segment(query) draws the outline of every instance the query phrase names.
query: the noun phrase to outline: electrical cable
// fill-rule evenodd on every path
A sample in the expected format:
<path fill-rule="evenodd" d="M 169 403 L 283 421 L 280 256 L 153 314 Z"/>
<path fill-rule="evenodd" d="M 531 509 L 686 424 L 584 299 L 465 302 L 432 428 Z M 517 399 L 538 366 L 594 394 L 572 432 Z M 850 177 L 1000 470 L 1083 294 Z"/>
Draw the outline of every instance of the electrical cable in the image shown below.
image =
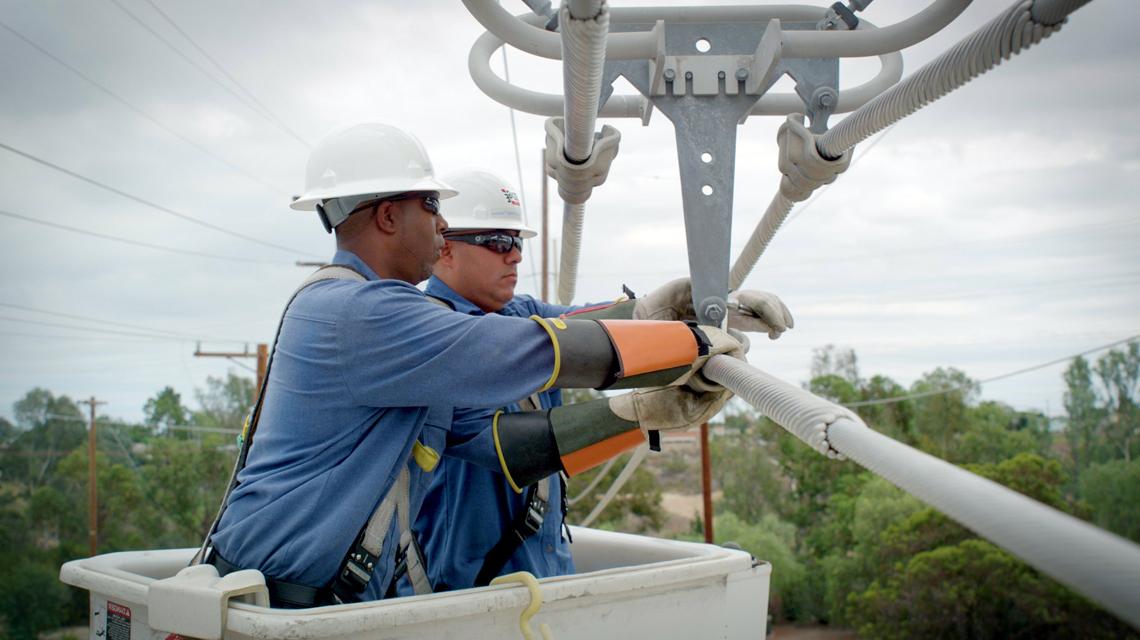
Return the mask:
<path fill-rule="evenodd" d="M 175 211 L 77 173 L 15 148 L 0 141 L 0 147 L 32 161 L 121 196 L 144 205 L 192 223 L 235 237 L 260 245 L 295 254 L 299 254 L 314 257 L 321 257 L 314 254 L 264 241 L 257 238 L 229 230 L 186 214 Z"/>
<path fill-rule="evenodd" d="M 0 307 L 6 307 L 20 310 L 95 323 L 111 325 L 131 329 L 136 329 L 153 333 L 163 333 L 173 337 L 185 338 L 193 340 L 204 340 L 200 336 L 179 332 L 164 330 L 146 326 L 101 319 L 85 316 L 37 308 L 19 304 L 0 301 Z M 247 343 L 252 341 L 212 339 L 209 341 L 222 342 L 228 342 Z"/>
<path fill-rule="evenodd" d="M 280 128 L 307 148 L 311 149 L 311 145 L 281 122 L 267 109 L 262 104 L 260 109 L 256 106 L 251 104 L 243 97 L 221 82 L 198 63 L 188 56 L 127 8 L 117 0 L 108 0 L 140 26 L 165 45 L 172 51 L 214 83 L 268 122 Z M 208 59 L 221 69 L 220 65 L 207 54 L 164 13 L 151 3 L 158 13 L 169 22 Z M 236 85 L 242 86 L 227 73 L 223 69 L 223 73 Z M 260 105 L 260 102 L 255 100 L 256 104 Z"/>
<path fill-rule="evenodd" d="M 871 400 L 859 401 L 841 405 L 850 408 L 887 404 L 891 404 L 913 399 L 928 397 L 967 389 L 975 384 L 982 385 L 1070 361 L 1076 358 L 1140 339 L 1140 334 L 1092 348 L 1078 353 L 991 377 L 983 379 L 969 385 L 961 385 L 898 396 Z"/>
<path fill-rule="evenodd" d="M 0 321 L 7 321 L 69 329 L 99 333 L 136 337 L 177 342 L 196 342 L 205 340 L 199 337 L 184 337 L 176 335 L 164 335 L 160 333 L 154 333 L 130 332 L 99 328 L 78 326 L 74 325 L 6 316 L 0 316 Z M 228 339 L 206 339 L 212 342 L 242 342 Z"/>
<path fill-rule="evenodd" d="M 47 50 L 2 21 L 0 21 L 0 26 L 11 33 L 31 47 L 60 65 L 136 114 L 168 133 L 172 135 L 233 170 L 269 189 L 275 193 L 288 195 L 289 192 L 233 164 L 192 139 L 174 130 L 118 94 Z"/>
<path fill-rule="evenodd" d="M 282 265 L 287 263 L 247 258 L 225 256 L 169 247 L 86 230 L 38 219 L 8 211 L 0 210 L 0 216 L 5 216 L 57 229 L 107 240 L 146 248 L 189 256 L 243 263 L 266 264 Z"/>
<path fill-rule="evenodd" d="M 219 433 L 231 433 L 236 434 L 241 433 L 242 428 L 224 427 L 206 427 L 194 425 L 167 425 L 162 428 L 177 430 L 210 432 Z M 122 420 L 105 417 L 97 418 L 97 426 L 108 425 L 122 427 L 133 427 L 148 426 L 142 423 L 129 423 Z M 85 417 L 50 413 L 43 413 L 40 417 L 81 422 L 86 424 L 89 420 Z"/>

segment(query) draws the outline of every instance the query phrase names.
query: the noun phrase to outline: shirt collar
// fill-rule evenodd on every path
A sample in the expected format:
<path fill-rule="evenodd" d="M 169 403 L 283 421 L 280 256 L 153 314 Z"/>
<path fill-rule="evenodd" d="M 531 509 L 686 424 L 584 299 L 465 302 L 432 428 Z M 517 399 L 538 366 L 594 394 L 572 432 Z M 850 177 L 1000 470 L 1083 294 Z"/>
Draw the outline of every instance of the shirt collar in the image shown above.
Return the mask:
<path fill-rule="evenodd" d="M 332 264 L 342 265 L 351 267 L 362 274 L 369 280 L 379 280 L 381 279 L 366 263 L 353 253 L 347 250 L 340 249 L 333 255 Z"/>
<path fill-rule="evenodd" d="M 481 309 L 456 292 L 452 288 L 439 278 L 433 275 L 428 281 L 425 291 L 426 294 L 437 298 L 445 300 L 450 303 L 455 311 L 470 315 L 486 315 Z"/>

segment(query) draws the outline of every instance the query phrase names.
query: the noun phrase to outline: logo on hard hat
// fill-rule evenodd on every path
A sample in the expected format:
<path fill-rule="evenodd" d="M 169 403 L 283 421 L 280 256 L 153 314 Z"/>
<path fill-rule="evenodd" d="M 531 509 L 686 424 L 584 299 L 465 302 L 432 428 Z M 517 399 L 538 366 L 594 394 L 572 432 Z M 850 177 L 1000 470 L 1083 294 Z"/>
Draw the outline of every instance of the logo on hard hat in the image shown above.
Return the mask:
<path fill-rule="evenodd" d="M 500 190 L 508 204 L 516 206 L 520 206 L 520 203 L 515 192 L 502 188 Z"/>

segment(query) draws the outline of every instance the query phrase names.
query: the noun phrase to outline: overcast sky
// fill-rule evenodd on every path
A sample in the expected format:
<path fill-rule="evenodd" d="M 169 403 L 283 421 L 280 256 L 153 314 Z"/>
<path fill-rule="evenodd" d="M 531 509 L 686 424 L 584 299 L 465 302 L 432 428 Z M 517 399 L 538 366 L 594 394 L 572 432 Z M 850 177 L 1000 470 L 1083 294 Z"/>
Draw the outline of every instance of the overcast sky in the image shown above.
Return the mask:
<path fill-rule="evenodd" d="M 334 246 L 313 215 L 288 210 L 289 195 L 301 192 L 308 147 L 334 127 L 366 121 L 390 122 L 418 135 L 441 173 L 476 165 L 518 182 L 509 111 L 477 91 L 466 71 L 468 50 L 482 30 L 458 1 L 244 2 L 165 0 L 0 0 L 0 143 L 212 227 L 200 226 L 0 148 L 0 416 L 32 387 L 107 401 L 100 411 L 115 418 L 141 419 L 144 401 L 169 384 L 190 404 L 207 377 L 247 371 L 224 360 L 193 357 L 197 339 L 205 350 L 237 350 L 271 340 L 282 304 L 307 271 L 293 262 L 330 258 Z M 778 341 L 755 340 L 751 363 L 797 384 L 806 380 L 812 349 L 830 343 L 855 349 L 864 374 L 882 373 L 906 385 L 936 366 L 953 366 L 980 380 L 1140 334 L 1140 217 L 1136 202 L 1140 178 L 1140 46 L 1128 0 L 1097 0 L 1074 15 L 1063 31 L 857 148 L 852 168 L 784 227 L 745 285 L 780 293 L 796 316 L 796 329 Z M 624 136 L 608 182 L 588 202 L 577 301 L 611 299 L 624 283 L 640 293 L 687 272 L 674 134 L 659 112 L 645 128 L 636 120 L 609 120 Z M 781 119 L 752 117 L 739 129 L 733 259 L 778 186 L 774 136 Z M 1064 364 L 986 385 L 982 397 L 1059 414 Z M 1007 2 L 978 0 L 944 31 L 904 52 L 907 75 L 998 13 Z M 538 226 L 543 117 L 516 114 L 523 193 L 533 225 Z M 560 91 L 560 64 L 509 52 L 511 80 L 534 90 Z M 899 21 L 924 2 L 877 0 L 864 15 L 881 27 Z M 521 267 L 520 293 L 537 293 L 538 243 L 531 241 Z M 857 62 L 843 66 L 844 87 L 865 80 L 871 67 Z M 126 244 L 89 234 L 101 234 L 199 255 Z M 552 197 L 552 229 L 559 229 L 561 205 Z"/>

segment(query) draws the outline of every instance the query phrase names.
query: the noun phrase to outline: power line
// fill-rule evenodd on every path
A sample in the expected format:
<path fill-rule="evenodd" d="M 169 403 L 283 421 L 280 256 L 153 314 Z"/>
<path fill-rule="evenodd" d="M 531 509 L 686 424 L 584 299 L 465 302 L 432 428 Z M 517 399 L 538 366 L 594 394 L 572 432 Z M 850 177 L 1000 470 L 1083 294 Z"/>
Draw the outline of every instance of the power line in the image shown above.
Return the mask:
<path fill-rule="evenodd" d="M 153 333 L 166 334 L 170 337 L 177 337 L 192 340 L 203 340 L 200 336 L 185 333 L 153 328 L 146 326 L 109 320 L 94 318 L 86 316 L 37 308 L 19 304 L 0 301 L 0 307 L 5 307 L 60 317 L 116 326 L 131 329 L 136 329 Z M 250 341 L 217 339 L 210 341 L 229 342 L 248 342 Z"/>
<path fill-rule="evenodd" d="M 276 122 L 265 113 L 249 103 L 246 99 L 221 82 L 198 63 L 188 56 L 119 2 L 115 0 L 107 0 L 117 7 L 141 27 L 169 48 L 173 52 L 199 71 L 212 82 L 228 93 L 256 114 L 275 126 L 283 126 Z M 308 143 L 286 128 L 283 129 L 293 137 L 309 148 Z"/>
<path fill-rule="evenodd" d="M 176 335 L 165 335 L 148 329 L 149 333 L 120 331 L 117 330 L 66 324 L 47 321 L 18 318 L 7 316 L 0 316 L 0 321 L 16 322 L 37 325 L 106 334 L 146 338 L 154 340 L 162 340 L 176 342 L 189 342 L 202 340 L 202 338 Z M 215 341 L 234 342 L 244 342 L 235 340 L 219 340 Z"/>
<path fill-rule="evenodd" d="M 127 332 L 110 329 L 105 329 L 58 323 L 47 321 L 23 319 L 6 316 L 0 316 L 0 321 L 5 321 L 25 323 L 40 326 L 45 326 L 116 335 L 148 338 L 156 340 L 162 340 L 182 342 L 194 341 L 194 338 L 189 338 L 151 333 Z"/>
<path fill-rule="evenodd" d="M 176 248 L 139 241 L 82 229 L 38 219 L 8 211 L 0 210 L 0 215 L 5 216 L 48 227 L 103 239 L 161 251 L 196 257 L 236 262 L 279 265 L 283 263 L 273 261 L 225 256 Z"/>
<path fill-rule="evenodd" d="M 318 257 L 314 254 L 264 241 L 257 238 L 229 230 L 186 214 L 175 211 L 77 173 L 25 152 L 0 142 L 0 147 L 44 166 L 48 167 L 102 189 L 189 222 L 235 237 L 260 245 L 296 254 Z"/>
<path fill-rule="evenodd" d="M 238 434 L 242 432 L 242 428 L 226 427 L 206 427 L 195 425 L 163 425 L 163 429 L 233 434 Z M 150 427 L 144 423 L 130 423 L 120 420 L 109 418 L 105 416 L 101 418 L 100 425 L 104 425 L 122 427 Z M 86 422 L 86 419 L 80 416 L 50 413 L 39 414 L 45 418 L 50 418 L 62 420 L 81 422 Z"/>
<path fill-rule="evenodd" d="M 12 27 L 0 21 L 0 26 L 8 31 L 45 56 L 51 59 L 119 103 L 156 126 L 195 148 L 231 169 L 279 194 L 288 194 L 288 192 L 226 160 L 199 143 L 164 124 L 123 97 L 50 52 L 43 47 L 17 31 Z"/>
<path fill-rule="evenodd" d="M 242 91 L 247 97 L 270 117 L 272 122 L 307 148 L 311 149 L 310 143 L 295 132 L 285 124 L 283 120 L 279 117 L 241 83 L 222 65 L 202 47 L 167 14 L 151 0 L 145 0 L 151 7 L 204 57 L 218 69 L 225 77 Z"/>
<path fill-rule="evenodd" d="M 1010 372 L 977 381 L 976 384 L 981 385 L 1012 377 L 1069 361 L 1079 357 L 1131 342 L 1140 338 L 1140 334 L 1129 337 L 1044 363 L 1027 367 Z M 967 385 L 960 385 L 900 396 L 846 403 L 842 405 L 849 408 L 896 403 L 908 400 L 934 396 L 961 390 L 969 389 L 974 383 Z"/>

